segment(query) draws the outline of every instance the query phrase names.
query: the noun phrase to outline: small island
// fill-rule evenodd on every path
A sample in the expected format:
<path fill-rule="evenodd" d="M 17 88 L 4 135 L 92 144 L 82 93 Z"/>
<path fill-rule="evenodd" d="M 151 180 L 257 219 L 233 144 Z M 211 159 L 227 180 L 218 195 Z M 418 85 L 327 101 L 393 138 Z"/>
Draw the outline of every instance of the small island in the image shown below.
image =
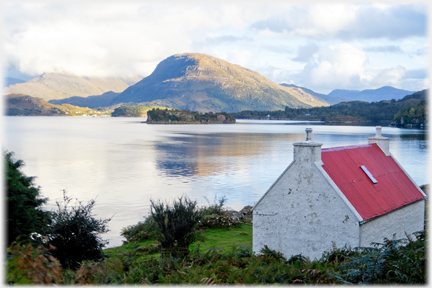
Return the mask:
<path fill-rule="evenodd" d="M 231 114 L 224 112 L 216 112 L 218 113 L 209 112 L 203 113 L 194 111 L 173 109 L 172 110 L 164 109 L 160 109 L 156 108 L 149 111 L 147 111 L 147 122 L 145 123 L 152 124 L 231 124 L 236 122 L 235 118 Z"/>

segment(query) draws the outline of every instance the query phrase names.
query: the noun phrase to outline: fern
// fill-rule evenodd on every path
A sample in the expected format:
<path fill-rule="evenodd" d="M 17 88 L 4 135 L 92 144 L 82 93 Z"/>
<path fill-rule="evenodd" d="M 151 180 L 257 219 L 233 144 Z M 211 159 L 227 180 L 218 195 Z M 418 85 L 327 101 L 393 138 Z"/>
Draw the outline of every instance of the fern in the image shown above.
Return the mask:
<path fill-rule="evenodd" d="M 424 232 L 415 232 L 416 240 L 411 239 L 407 234 L 407 238 L 395 240 L 384 239 L 384 243 L 372 243 L 374 247 L 367 247 L 358 248 L 363 251 L 359 255 L 348 257 L 347 262 L 339 267 L 339 274 L 332 275 L 340 282 L 346 284 L 350 283 L 373 284 L 392 284 L 396 283 L 409 284 L 414 284 L 425 283 L 425 241 Z"/>

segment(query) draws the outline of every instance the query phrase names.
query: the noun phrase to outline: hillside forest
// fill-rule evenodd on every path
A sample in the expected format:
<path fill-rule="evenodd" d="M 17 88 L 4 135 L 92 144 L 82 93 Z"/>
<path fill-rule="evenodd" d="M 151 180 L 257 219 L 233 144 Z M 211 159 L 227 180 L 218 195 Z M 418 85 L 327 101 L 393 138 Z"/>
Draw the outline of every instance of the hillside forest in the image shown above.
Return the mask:
<path fill-rule="evenodd" d="M 347 101 L 327 107 L 301 108 L 296 109 L 287 107 L 283 110 L 273 111 L 253 111 L 247 110 L 236 113 L 232 113 L 236 119 L 266 119 L 323 121 L 327 124 L 348 124 L 352 125 L 359 124 L 378 124 L 409 128 L 424 128 L 426 124 L 428 116 L 427 105 L 426 101 L 427 95 L 427 91 L 423 90 L 407 96 L 399 100 L 386 100 L 370 103 L 362 101 Z"/>

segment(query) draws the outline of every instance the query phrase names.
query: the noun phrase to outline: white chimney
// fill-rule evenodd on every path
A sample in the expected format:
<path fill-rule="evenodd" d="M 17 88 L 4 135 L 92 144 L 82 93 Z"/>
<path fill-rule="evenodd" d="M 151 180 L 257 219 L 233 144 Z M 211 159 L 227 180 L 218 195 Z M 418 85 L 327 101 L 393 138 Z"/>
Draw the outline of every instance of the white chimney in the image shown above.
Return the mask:
<path fill-rule="evenodd" d="M 377 143 L 380 148 L 382 149 L 386 156 L 388 156 L 390 155 L 389 146 L 389 138 L 385 137 L 384 138 L 381 134 L 382 127 L 380 126 L 376 126 L 376 135 L 373 137 L 371 137 L 367 138 L 369 144 L 373 143 Z"/>
<path fill-rule="evenodd" d="M 294 161 L 297 164 L 309 163 L 312 164 L 315 162 L 321 162 L 321 149 L 322 143 L 312 142 L 312 128 L 306 128 L 306 141 L 293 143 L 294 147 Z"/>

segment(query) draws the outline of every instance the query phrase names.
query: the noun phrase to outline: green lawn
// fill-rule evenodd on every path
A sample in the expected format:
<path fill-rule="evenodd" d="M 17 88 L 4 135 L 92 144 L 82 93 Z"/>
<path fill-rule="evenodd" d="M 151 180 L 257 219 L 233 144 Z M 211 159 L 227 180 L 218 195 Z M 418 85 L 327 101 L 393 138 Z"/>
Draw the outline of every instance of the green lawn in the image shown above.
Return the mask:
<path fill-rule="evenodd" d="M 249 222 L 248 224 L 242 224 L 242 226 L 238 228 L 226 228 L 208 229 L 202 232 L 203 242 L 198 241 L 190 245 L 190 251 L 195 251 L 199 244 L 199 250 L 202 254 L 211 249 L 215 249 L 222 253 L 224 252 L 230 252 L 234 246 L 247 246 L 252 247 L 252 226 Z M 108 255 L 115 256 L 121 253 L 132 251 L 138 248 L 142 250 L 143 254 L 154 257 L 160 257 L 160 252 L 152 253 L 146 253 L 146 247 L 156 246 L 157 242 L 154 240 L 148 240 L 143 242 L 131 243 L 125 244 L 121 246 L 105 249 L 104 252 Z"/>

